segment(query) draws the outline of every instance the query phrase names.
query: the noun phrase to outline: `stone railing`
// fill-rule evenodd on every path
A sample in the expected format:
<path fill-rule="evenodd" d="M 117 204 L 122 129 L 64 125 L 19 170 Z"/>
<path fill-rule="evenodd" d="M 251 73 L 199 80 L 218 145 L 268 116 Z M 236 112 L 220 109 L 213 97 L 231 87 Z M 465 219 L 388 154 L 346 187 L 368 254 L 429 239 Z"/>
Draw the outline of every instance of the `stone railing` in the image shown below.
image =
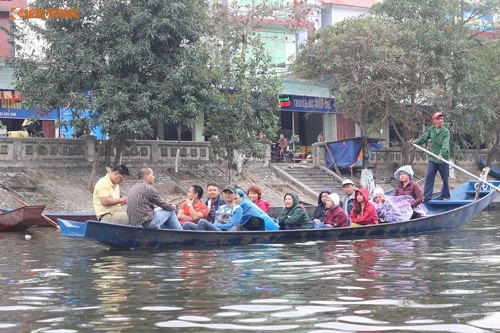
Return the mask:
<path fill-rule="evenodd" d="M 30 137 L 26 138 L 14 137 L 0 138 L 0 165 L 17 165 L 26 164 L 35 161 L 39 164 L 46 164 L 51 165 L 59 163 L 81 163 L 93 161 L 99 149 L 99 145 L 106 142 L 97 140 L 94 136 L 84 136 L 78 139 L 34 138 Z M 169 166 L 174 165 L 178 147 L 177 141 L 154 140 L 135 140 L 129 142 L 122 152 L 122 162 L 129 164 L 140 164 L 145 163 L 153 165 L 157 163 Z M 200 142 L 182 141 L 180 145 L 179 157 L 180 165 L 198 163 L 204 164 L 215 159 L 209 142 Z M 246 157 L 247 160 L 267 163 L 270 157 L 270 150 L 265 161 Z M 115 151 L 111 153 L 112 160 L 114 159 Z M 104 156 L 104 149 L 101 149 L 101 155 Z"/>
<path fill-rule="evenodd" d="M 59 164 L 63 165 L 92 162 L 97 152 L 100 143 L 94 136 L 85 136 L 78 139 L 32 138 L 20 138 L 14 137 L 0 138 L 0 166 L 25 165 L 35 161 L 39 164 L 55 165 Z M 122 154 L 122 162 L 129 164 L 140 164 L 145 163 L 153 165 L 159 163 L 168 166 L 174 165 L 177 148 L 177 141 L 151 140 L 136 140 L 130 142 Z M 182 141 L 180 147 L 180 165 L 198 163 L 203 164 L 215 160 L 209 142 L 200 142 Z M 377 169 L 392 172 L 402 164 L 402 157 L 399 148 L 382 148 L 384 149 L 372 152 L 368 161 L 369 166 L 376 166 Z M 455 150 L 455 164 L 469 170 L 477 170 L 478 160 L 487 158 L 487 150 Z M 324 143 L 314 143 L 313 148 L 313 164 L 322 166 L 326 165 L 326 152 Z M 427 154 L 417 150 L 413 167 L 424 167 L 427 163 Z M 268 149 L 265 160 L 248 158 L 252 162 L 267 164 L 270 158 L 270 149 Z M 492 165 L 500 165 L 500 154 L 496 154 Z M 104 155 L 104 148 L 100 153 Z"/>
<path fill-rule="evenodd" d="M 392 148 L 386 147 L 380 150 L 373 150 L 370 155 L 367 165 L 381 170 L 385 170 L 392 172 L 402 165 L 402 155 L 399 148 Z M 485 160 L 488 154 L 488 150 L 470 149 L 463 150 L 454 150 L 454 164 L 467 170 L 478 170 L 478 163 L 481 159 Z M 313 164 L 320 165 L 326 165 L 326 154 L 325 143 L 315 143 L 313 146 Z M 425 167 L 428 162 L 428 155 L 424 152 L 417 150 L 415 153 L 415 157 L 413 167 L 425 170 Z M 500 165 L 500 154 L 494 154 L 492 165 Z"/>

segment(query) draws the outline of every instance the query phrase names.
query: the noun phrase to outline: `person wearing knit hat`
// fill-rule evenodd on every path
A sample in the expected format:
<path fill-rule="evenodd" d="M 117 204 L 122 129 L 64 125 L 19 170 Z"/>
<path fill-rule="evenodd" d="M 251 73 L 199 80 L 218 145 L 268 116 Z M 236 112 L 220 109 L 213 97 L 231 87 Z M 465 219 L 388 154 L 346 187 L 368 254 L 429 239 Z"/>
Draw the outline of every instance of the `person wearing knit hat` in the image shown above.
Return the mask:
<path fill-rule="evenodd" d="M 395 196 L 409 195 L 412 199 L 410 202 L 412 208 L 419 206 L 424 200 L 421 188 L 419 184 L 412 179 L 414 174 L 412 167 L 408 164 L 397 169 L 394 175 L 399 181 L 392 195 Z"/>
<path fill-rule="evenodd" d="M 435 112 L 432 116 L 433 125 L 428 128 L 421 136 L 414 140 L 407 141 L 410 145 L 413 144 L 420 145 L 429 142 L 430 144 L 430 151 L 438 157 L 431 156 L 427 157 L 429 161 L 426 174 L 423 197 L 424 195 L 424 201 L 432 199 L 435 179 L 436 174 L 439 172 L 442 180 L 441 199 L 444 200 L 449 200 L 450 196 L 449 183 L 449 165 L 443 161 L 445 160 L 449 160 L 450 152 L 450 132 L 447 128 L 443 126 L 444 120 L 444 115 L 440 112 Z"/>
<path fill-rule="evenodd" d="M 372 197 L 372 202 L 374 203 L 378 218 L 379 223 L 383 223 L 398 222 L 408 220 L 411 218 L 413 211 L 410 205 L 407 201 L 402 200 L 398 200 L 399 197 L 386 197 L 383 189 L 379 185 L 373 190 Z"/>
<path fill-rule="evenodd" d="M 331 193 L 326 197 L 325 201 L 325 205 L 326 209 L 324 223 L 318 222 L 315 223 L 314 228 L 328 228 L 349 227 L 349 221 L 343 209 L 340 205 L 340 196 L 336 193 Z"/>
<path fill-rule="evenodd" d="M 402 172 L 406 173 L 409 177 L 411 179 L 413 178 L 414 174 L 414 172 L 411 166 L 409 165 L 405 165 L 397 169 L 394 175 L 394 176 L 398 181 L 400 178 L 400 173 Z"/>

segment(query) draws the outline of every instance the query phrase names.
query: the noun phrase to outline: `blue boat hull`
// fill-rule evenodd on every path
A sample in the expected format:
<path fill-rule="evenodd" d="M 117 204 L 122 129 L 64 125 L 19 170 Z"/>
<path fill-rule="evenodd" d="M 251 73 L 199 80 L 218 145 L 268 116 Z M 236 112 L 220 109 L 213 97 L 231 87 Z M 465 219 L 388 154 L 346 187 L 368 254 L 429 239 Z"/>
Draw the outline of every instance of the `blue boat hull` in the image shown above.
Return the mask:
<path fill-rule="evenodd" d="M 393 237 L 415 234 L 455 230 L 486 208 L 499 194 L 483 185 L 480 194 L 480 199 L 475 201 L 471 199 L 477 182 L 469 182 L 454 190 L 450 201 L 432 200 L 426 204 L 429 210 L 429 215 L 425 217 L 408 221 L 351 228 L 287 230 L 271 231 L 252 231 L 238 232 L 216 231 L 212 232 L 202 231 L 154 230 L 144 228 L 91 221 L 81 223 L 62 219 L 58 220 L 60 227 L 61 234 L 65 236 L 83 238 L 113 247 L 124 248 L 144 248 L 157 249 L 187 247 L 197 247 L 238 246 L 254 244 L 265 244 L 330 240 L 357 239 Z M 494 182 L 493 185 L 499 186 L 500 182 Z"/>

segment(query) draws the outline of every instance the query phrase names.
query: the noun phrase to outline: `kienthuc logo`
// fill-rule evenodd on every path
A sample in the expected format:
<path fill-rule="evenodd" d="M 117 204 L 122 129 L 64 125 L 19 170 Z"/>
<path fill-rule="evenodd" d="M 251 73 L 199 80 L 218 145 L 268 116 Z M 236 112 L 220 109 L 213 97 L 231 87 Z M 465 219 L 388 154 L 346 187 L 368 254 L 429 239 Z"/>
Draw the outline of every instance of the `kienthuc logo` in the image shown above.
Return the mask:
<path fill-rule="evenodd" d="M 10 20 L 43 19 L 80 19 L 80 9 L 62 8 L 50 8 L 46 9 L 30 8 L 10 8 Z"/>

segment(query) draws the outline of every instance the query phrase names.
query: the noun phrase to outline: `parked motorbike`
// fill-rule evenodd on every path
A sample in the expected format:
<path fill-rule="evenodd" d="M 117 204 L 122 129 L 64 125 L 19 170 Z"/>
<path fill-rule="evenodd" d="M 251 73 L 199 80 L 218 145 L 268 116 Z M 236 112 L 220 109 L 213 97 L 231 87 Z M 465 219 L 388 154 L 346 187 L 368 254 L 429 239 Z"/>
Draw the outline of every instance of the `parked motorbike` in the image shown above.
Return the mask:
<path fill-rule="evenodd" d="M 290 141 L 284 151 L 279 145 L 279 141 L 273 140 L 271 146 L 271 162 L 276 163 L 293 163 L 294 153 L 291 147 Z"/>

